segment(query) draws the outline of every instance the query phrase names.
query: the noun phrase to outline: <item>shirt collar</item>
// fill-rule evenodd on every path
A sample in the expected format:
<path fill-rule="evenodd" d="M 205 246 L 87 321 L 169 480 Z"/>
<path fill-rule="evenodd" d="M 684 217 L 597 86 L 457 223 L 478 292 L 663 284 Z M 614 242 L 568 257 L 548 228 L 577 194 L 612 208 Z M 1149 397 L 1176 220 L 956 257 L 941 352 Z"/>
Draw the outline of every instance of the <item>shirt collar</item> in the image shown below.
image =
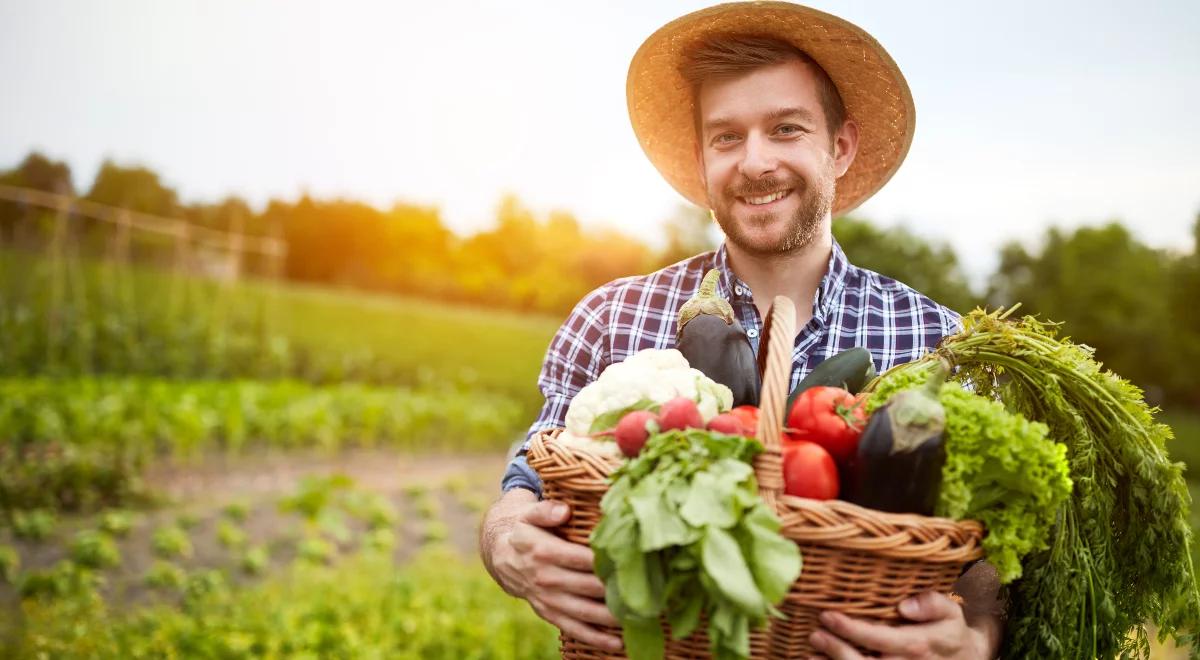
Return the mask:
<path fill-rule="evenodd" d="M 814 311 L 822 318 L 826 318 L 831 311 L 835 301 L 844 287 L 846 277 L 850 269 L 850 263 L 838 242 L 834 238 L 828 264 L 814 300 Z M 719 285 L 720 293 L 731 301 L 739 299 L 749 302 L 752 298 L 752 293 L 749 287 L 735 275 L 729 265 L 727 246 L 723 241 L 714 254 L 713 267 L 718 269 L 721 274 Z"/>

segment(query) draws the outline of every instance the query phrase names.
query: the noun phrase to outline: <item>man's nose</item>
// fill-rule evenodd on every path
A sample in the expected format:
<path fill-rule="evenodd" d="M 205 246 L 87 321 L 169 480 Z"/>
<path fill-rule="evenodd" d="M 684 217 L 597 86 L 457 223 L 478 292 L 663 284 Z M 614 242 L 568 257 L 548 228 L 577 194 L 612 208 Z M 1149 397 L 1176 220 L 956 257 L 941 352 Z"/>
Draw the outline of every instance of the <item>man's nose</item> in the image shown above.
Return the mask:
<path fill-rule="evenodd" d="M 754 180 L 772 172 L 777 168 L 778 160 L 772 150 L 771 145 L 764 135 L 750 134 L 744 144 L 743 157 L 739 165 L 739 172 L 748 179 Z"/>

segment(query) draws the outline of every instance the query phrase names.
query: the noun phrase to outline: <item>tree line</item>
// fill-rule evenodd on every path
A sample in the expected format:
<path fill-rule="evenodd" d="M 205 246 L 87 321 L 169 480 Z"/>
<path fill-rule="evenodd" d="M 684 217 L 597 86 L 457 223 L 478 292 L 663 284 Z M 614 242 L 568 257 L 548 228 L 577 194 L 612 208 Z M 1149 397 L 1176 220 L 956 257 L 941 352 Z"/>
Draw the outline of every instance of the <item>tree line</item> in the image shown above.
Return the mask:
<path fill-rule="evenodd" d="M 448 229 L 436 207 L 399 203 L 385 209 L 348 199 L 271 200 L 260 212 L 235 196 L 213 203 L 187 203 L 151 169 L 105 161 L 86 190 L 76 188 L 69 166 L 34 152 L 11 169 L 0 171 L 0 183 L 66 194 L 145 213 L 180 218 L 205 227 L 284 239 L 289 247 L 282 275 L 292 281 L 346 287 L 525 312 L 564 314 L 590 289 L 615 278 L 649 271 L 716 246 L 719 238 L 707 213 L 684 205 L 665 222 L 661 248 L 612 229 L 587 227 L 566 210 L 537 215 L 512 195 L 499 200 L 490 226 L 464 237 Z M 903 281 L 957 311 L 1022 303 L 1022 311 L 1064 323 L 1064 334 L 1091 346 L 1109 367 L 1144 387 L 1151 401 L 1200 407 L 1200 374 L 1191 365 L 1200 364 L 1200 216 L 1193 226 L 1193 244 L 1165 251 L 1143 244 L 1119 223 L 1068 230 L 1049 227 L 1035 246 L 1013 242 L 1002 247 L 998 266 L 981 291 L 972 288 L 953 249 L 947 243 L 922 237 L 903 227 L 880 228 L 861 218 L 845 217 L 834 221 L 834 234 L 854 263 Z M 0 242 L 6 245 L 37 246 L 36 215 L 14 203 L 0 202 Z M 104 243 L 106 229 L 82 220 L 71 224 L 74 237 L 83 245 Z"/>

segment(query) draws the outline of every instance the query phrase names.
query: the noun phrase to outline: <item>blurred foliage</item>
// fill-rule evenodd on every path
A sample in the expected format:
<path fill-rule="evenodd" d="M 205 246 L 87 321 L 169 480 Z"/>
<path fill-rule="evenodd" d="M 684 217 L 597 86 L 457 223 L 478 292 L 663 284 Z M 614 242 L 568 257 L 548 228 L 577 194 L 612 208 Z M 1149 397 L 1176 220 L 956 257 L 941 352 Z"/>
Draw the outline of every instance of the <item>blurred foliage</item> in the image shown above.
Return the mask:
<path fill-rule="evenodd" d="M 1065 324 L 1065 332 L 1078 342 L 1093 346 L 1104 365 L 1144 388 L 1149 402 L 1200 407 L 1200 312 L 1200 254 L 1194 246 L 1188 253 L 1155 250 L 1137 241 L 1124 227 L 1116 223 L 1101 227 L 1083 227 L 1070 232 L 1054 228 L 1047 230 L 1037 252 L 1015 242 L 1003 247 L 998 271 L 990 278 L 987 298 L 994 307 L 1022 302 L 1022 309 Z M 1200 239 L 1200 217 L 1193 230 Z"/>
<path fill-rule="evenodd" d="M 42 506 L 83 510 L 132 500 L 141 493 L 140 470 L 147 462 L 162 457 L 185 459 L 206 452 L 236 452 L 253 447 L 286 449 L 303 448 L 335 449 L 382 446 L 418 451 L 435 446 L 440 450 L 500 449 L 511 441 L 510 435 L 526 423 L 522 409 L 507 397 L 445 386 L 410 389 L 351 384 L 317 386 L 295 381 L 177 381 L 131 377 L 0 379 L 0 426 L 7 438 L 0 446 L 0 511 Z"/>
<path fill-rule="evenodd" d="M 947 244 L 927 241 L 902 226 L 887 228 L 878 228 L 863 220 L 850 217 L 842 217 L 834 220 L 832 227 L 833 234 L 851 262 L 857 266 L 869 269 L 907 284 L 937 302 L 963 314 L 980 304 L 981 300 L 971 290 L 953 249 Z"/>
<path fill-rule="evenodd" d="M 368 552 L 331 565 L 314 555 L 313 561 L 294 564 L 287 572 L 246 588 L 233 588 L 221 572 L 205 571 L 187 577 L 171 563 L 155 564 L 145 578 L 157 587 L 182 588 L 186 593 L 181 605 L 158 603 L 124 612 L 109 606 L 91 581 L 91 573 L 70 563 L 28 576 L 17 629 L 0 623 L 0 633 L 6 633 L 10 658 L 308 657 L 469 658 L 480 659 L 557 658 L 558 638 L 553 627 L 542 621 L 523 603 L 504 594 L 477 563 L 468 563 L 454 553 L 435 548 L 420 552 L 408 566 L 396 567 L 387 555 Z"/>

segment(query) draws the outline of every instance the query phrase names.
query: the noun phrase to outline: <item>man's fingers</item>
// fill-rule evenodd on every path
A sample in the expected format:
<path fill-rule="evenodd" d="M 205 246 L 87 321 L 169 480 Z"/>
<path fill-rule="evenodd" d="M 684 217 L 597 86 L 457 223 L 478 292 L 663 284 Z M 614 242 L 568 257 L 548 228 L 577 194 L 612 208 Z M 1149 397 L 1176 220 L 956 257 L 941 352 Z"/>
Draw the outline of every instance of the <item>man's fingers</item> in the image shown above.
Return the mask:
<path fill-rule="evenodd" d="M 855 649 L 844 641 L 824 630 L 816 630 L 810 636 L 810 642 L 815 649 L 823 653 L 833 660 L 863 660 L 863 656 Z"/>
<path fill-rule="evenodd" d="M 899 613 L 905 618 L 917 622 L 931 622 L 964 617 L 962 607 L 947 595 L 933 591 L 929 591 L 901 602 L 898 608 Z"/>
<path fill-rule="evenodd" d="M 570 517 L 570 507 L 562 502 L 551 500 L 545 500 L 536 503 L 528 508 L 521 516 L 522 521 L 538 527 L 554 527 L 564 524 Z"/>
<path fill-rule="evenodd" d="M 819 618 L 821 625 L 842 641 L 885 654 L 919 657 L 928 650 L 928 630 L 920 630 L 926 626 L 893 626 L 861 620 L 837 612 L 827 611 L 821 614 Z M 857 653 L 853 656 L 846 656 L 855 658 L 860 657 Z"/>
<path fill-rule="evenodd" d="M 545 566 L 539 568 L 534 578 L 534 584 L 540 588 L 558 589 L 592 599 L 603 599 L 605 595 L 605 586 L 593 573 L 566 569 L 556 566 Z"/>
<path fill-rule="evenodd" d="M 624 647 L 620 637 L 602 632 L 594 627 L 570 616 L 560 611 L 551 609 L 544 618 L 557 627 L 566 635 L 579 641 L 589 645 L 614 652 L 618 652 Z"/>
<path fill-rule="evenodd" d="M 510 540 L 512 547 L 527 556 L 531 561 L 541 565 L 559 566 L 578 571 L 593 572 L 594 554 L 588 546 L 569 542 L 541 528 L 519 521 L 514 527 Z"/>
<path fill-rule="evenodd" d="M 594 600 L 580 597 L 565 593 L 555 593 L 546 595 L 544 600 L 550 605 L 570 617 L 587 623 L 619 628 L 619 623 L 608 609 L 604 603 Z"/>

